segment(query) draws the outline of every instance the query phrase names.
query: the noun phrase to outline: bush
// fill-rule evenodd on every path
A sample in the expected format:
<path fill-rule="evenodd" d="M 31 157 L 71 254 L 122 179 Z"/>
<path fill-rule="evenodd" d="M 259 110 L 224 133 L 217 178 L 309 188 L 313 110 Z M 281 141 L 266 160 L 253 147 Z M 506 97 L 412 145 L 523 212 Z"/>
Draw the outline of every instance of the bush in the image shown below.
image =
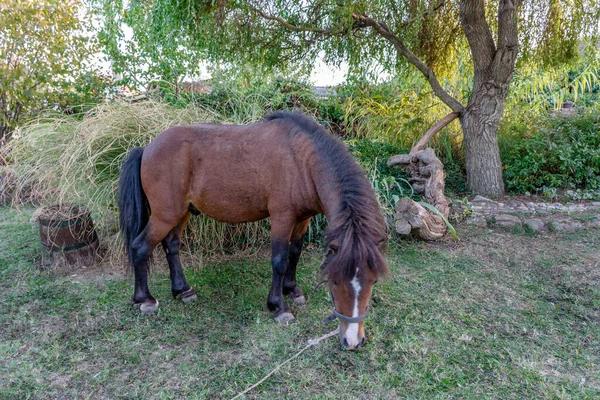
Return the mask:
<path fill-rule="evenodd" d="M 393 218 L 395 211 L 395 205 L 401 197 L 410 197 L 414 195 L 411 187 L 407 180 L 408 177 L 403 168 L 393 167 L 387 166 L 387 160 L 394 155 L 408 153 L 409 149 L 403 149 L 393 145 L 369 139 L 363 138 L 361 139 L 349 139 L 345 140 L 351 152 L 367 173 L 368 178 L 372 185 L 384 215 L 389 225 L 393 226 Z"/>
<path fill-rule="evenodd" d="M 600 189 L 600 114 L 584 113 L 571 116 L 552 115 L 544 118 L 536 125 L 528 127 L 515 124 L 503 128 L 500 134 L 500 147 L 504 168 L 504 174 L 507 190 L 515 192 L 534 192 L 543 188 Z"/>
<path fill-rule="evenodd" d="M 311 114 L 316 115 L 318 100 L 313 88 L 309 83 L 280 78 L 265 80 L 256 78 L 248 83 L 243 84 L 239 82 L 225 82 L 217 81 L 213 83 L 210 93 L 182 94 L 177 102 L 170 101 L 177 104 L 189 104 L 212 110 L 230 122 L 243 124 L 254 122 L 264 116 L 267 112 L 275 110 L 283 110 L 300 109 Z"/>

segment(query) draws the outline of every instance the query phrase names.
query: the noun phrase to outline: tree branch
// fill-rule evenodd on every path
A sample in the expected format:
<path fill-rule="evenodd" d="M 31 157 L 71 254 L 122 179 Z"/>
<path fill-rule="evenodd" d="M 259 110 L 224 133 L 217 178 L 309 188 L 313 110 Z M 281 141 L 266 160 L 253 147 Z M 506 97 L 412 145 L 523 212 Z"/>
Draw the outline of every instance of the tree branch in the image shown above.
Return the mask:
<path fill-rule="evenodd" d="M 474 65 L 476 71 L 482 71 L 487 69 L 492 65 L 496 51 L 496 47 L 488 24 L 485 18 L 484 0 L 461 0 L 460 5 L 460 19 L 461 25 L 469 43 L 473 59 Z"/>
<path fill-rule="evenodd" d="M 407 27 L 418 19 L 421 18 L 428 13 L 433 14 L 443 6 L 445 5 L 445 0 L 440 0 L 438 4 L 432 7 L 434 8 L 427 10 L 423 13 L 421 13 L 417 15 L 415 15 L 401 25 L 403 29 L 404 28 L 408 28 Z"/>
<path fill-rule="evenodd" d="M 401 164 L 409 164 L 413 160 L 417 153 L 425 149 L 428 142 L 440 131 L 460 115 L 456 112 L 452 112 L 447 115 L 430 128 L 419 140 L 412 148 L 409 154 L 396 155 L 389 158 L 386 165 L 391 166 Z"/>
<path fill-rule="evenodd" d="M 275 21 L 280 25 L 290 30 L 297 32 L 311 32 L 316 33 L 322 35 L 330 35 L 339 32 L 342 25 L 333 27 L 329 29 L 323 30 L 310 27 L 302 27 L 294 25 L 279 17 L 266 14 L 261 10 L 252 6 L 247 7 L 256 13 L 266 20 Z"/>
<path fill-rule="evenodd" d="M 518 45 L 517 24 L 517 9 L 520 4 L 520 0 L 502 0 L 499 5 L 498 10 L 498 47 L 499 49 L 504 47 Z"/>
<path fill-rule="evenodd" d="M 513 71 L 514 65 L 518 52 L 517 9 L 520 4 L 520 0 L 501 0 L 498 9 L 498 49 L 493 61 L 492 71 L 496 79 L 503 82 L 508 80 Z"/>
<path fill-rule="evenodd" d="M 421 72 L 427 79 L 433 90 L 435 95 L 455 112 L 460 114 L 465 111 L 464 106 L 456 99 L 443 89 L 434 72 L 422 61 L 413 53 L 409 50 L 401 39 L 393 33 L 385 23 L 377 21 L 363 14 L 352 13 L 352 17 L 361 25 L 359 27 L 367 26 L 371 27 L 381 36 L 393 44 L 397 52 L 403 56 Z"/>
<path fill-rule="evenodd" d="M 412 148 L 409 155 L 413 155 L 420 151 L 424 149 L 427 144 L 434 136 L 451 122 L 459 116 L 459 113 L 453 112 L 447 115 L 430 128 Z"/>

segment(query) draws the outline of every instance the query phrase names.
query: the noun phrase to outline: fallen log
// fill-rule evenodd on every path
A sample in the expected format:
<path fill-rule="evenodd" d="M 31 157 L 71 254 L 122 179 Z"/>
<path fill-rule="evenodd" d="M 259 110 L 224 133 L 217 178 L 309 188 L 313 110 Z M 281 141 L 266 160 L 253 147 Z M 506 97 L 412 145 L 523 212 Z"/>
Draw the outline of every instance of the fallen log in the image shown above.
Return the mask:
<path fill-rule="evenodd" d="M 409 181 L 415 193 L 422 194 L 425 202 L 437 209 L 439 214 L 409 198 L 402 198 L 396 206 L 395 221 L 396 231 L 401 235 L 411 235 L 426 241 L 438 240 L 447 233 L 448 228 L 446 222 L 449 212 L 448 202 L 444 194 L 445 186 L 445 174 L 442 162 L 437 158 L 433 149 L 425 147 L 429 140 L 444 127 L 457 117 L 458 113 L 450 113 L 426 132 L 416 145 L 412 148 L 409 154 L 397 155 L 390 158 L 387 163 L 389 166 L 396 165 L 408 166 L 410 173 Z"/>

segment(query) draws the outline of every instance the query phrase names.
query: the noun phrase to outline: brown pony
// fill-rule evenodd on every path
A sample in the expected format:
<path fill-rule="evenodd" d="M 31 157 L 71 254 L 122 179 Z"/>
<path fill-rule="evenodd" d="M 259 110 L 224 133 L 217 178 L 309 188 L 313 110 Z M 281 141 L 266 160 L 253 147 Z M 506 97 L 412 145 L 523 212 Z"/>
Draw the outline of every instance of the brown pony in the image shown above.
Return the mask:
<path fill-rule="evenodd" d="M 274 319 L 281 324 L 293 322 L 294 318 L 284 300 L 286 294 L 298 305 L 306 303 L 303 293 L 296 283 L 296 268 L 302 249 L 303 238 L 311 218 L 322 212 L 330 223 L 325 237 L 329 251 L 321 268 L 327 277 L 334 306 L 334 315 L 340 319 L 340 339 L 345 348 L 355 349 L 361 346 L 365 339 L 363 326 L 373 285 L 378 277 L 389 272 L 384 252 L 387 235 L 385 224 L 371 186 L 362 170 L 342 143 L 309 118 L 299 113 L 275 112 L 259 123 L 247 126 L 204 124 L 174 127 L 166 130 L 147 146 L 131 150 L 123 165 L 119 183 L 120 224 L 130 262 L 135 272 L 134 304 L 139 304 L 142 312 L 156 312 L 159 303 L 150 293 L 147 282 L 147 262 L 154 248 L 161 242 L 169 264 L 173 295 L 187 302 L 197 299 L 196 294 L 186 281 L 178 255 L 182 232 L 191 215 L 201 213 L 222 222 L 239 223 L 271 218 L 272 282 L 267 301 L 267 308 L 274 312 Z"/>

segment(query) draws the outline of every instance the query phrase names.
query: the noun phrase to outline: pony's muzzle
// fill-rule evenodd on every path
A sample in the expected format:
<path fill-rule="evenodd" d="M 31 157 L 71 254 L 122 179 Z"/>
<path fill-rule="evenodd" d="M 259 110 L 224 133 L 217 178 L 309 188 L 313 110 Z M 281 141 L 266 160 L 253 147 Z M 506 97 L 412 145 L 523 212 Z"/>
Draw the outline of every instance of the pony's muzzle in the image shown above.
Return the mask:
<path fill-rule="evenodd" d="M 342 340 L 342 344 L 346 350 L 356 350 L 363 346 L 366 340 L 365 337 L 363 337 L 356 343 L 350 344 L 345 337 Z"/>
<path fill-rule="evenodd" d="M 356 350 L 363 346 L 366 341 L 365 335 L 361 337 L 361 338 L 349 336 L 346 334 L 342 335 L 341 332 L 341 328 L 340 331 L 340 341 L 345 350 Z"/>

